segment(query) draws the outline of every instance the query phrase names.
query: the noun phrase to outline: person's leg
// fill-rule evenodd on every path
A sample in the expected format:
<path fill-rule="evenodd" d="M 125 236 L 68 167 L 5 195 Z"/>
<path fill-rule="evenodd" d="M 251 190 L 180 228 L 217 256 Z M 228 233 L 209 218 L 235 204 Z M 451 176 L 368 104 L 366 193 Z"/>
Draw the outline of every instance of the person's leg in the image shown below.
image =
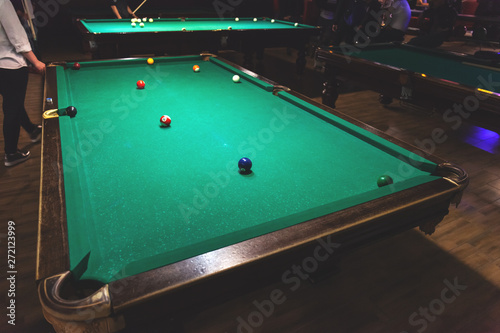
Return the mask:
<path fill-rule="evenodd" d="M 28 116 L 24 105 L 29 75 L 29 71 L 27 67 L 22 68 L 17 70 L 12 79 L 12 84 L 10 88 L 10 98 L 8 98 L 8 102 L 7 107 L 12 110 L 16 110 L 20 126 L 29 133 L 31 133 L 38 127 L 32 123 Z M 4 98 L 4 109 L 6 108 L 5 97 Z"/>
<path fill-rule="evenodd" d="M 24 103 L 28 79 L 28 70 L 26 66 L 22 68 L 14 70 L 4 69 L 0 69 L 0 93 L 3 97 L 3 105 L 4 121 L 3 128 L 6 158 L 5 163 L 6 166 L 11 166 L 23 161 L 29 157 L 29 152 L 25 153 L 18 153 L 18 146 L 19 135 L 21 124 L 30 133 L 36 130 L 37 126 L 32 124 L 27 115 L 24 107 Z"/>

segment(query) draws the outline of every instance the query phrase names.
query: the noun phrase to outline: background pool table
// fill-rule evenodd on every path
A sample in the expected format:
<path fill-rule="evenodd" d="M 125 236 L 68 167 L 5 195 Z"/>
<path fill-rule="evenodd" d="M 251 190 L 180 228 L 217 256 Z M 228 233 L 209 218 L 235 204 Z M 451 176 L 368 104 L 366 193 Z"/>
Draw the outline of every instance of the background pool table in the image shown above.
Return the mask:
<path fill-rule="evenodd" d="M 317 59 L 325 63 L 325 80 L 323 94 L 323 103 L 333 107 L 338 97 L 338 88 L 342 78 L 354 81 L 364 87 L 378 92 L 389 98 L 394 98 L 425 107 L 446 110 L 456 104 L 466 106 L 468 110 L 473 108 L 498 113 L 500 102 L 500 66 L 498 62 L 479 59 L 473 56 L 431 49 L 426 49 L 404 44 L 395 44 L 370 44 L 365 47 L 352 46 L 326 48 L 318 50 L 316 55 Z"/>
<path fill-rule="evenodd" d="M 142 59 L 83 62 L 80 70 L 73 69 L 71 63 L 48 66 L 45 109 L 50 109 L 43 125 L 41 199 L 37 269 L 40 297 L 46 318 L 57 328 L 86 324 L 96 331 L 109 331 L 147 321 L 143 316 L 164 318 L 196 303 L 211 302 L 258 283 L 254 273 L 274 279 L 294 263 L 318 253 L 318 244 L 341 244 L 336 253 L 418 226 L 427 233 L 432 233 L 436 224 L 447 214 L 450 203 L 458 203 L 468 180 L 464 170 L 430 156 L 420 157 L 421 152 L 360 123 L 318 105 L 302 96 L 248 71 L 211 56 L 157 58 L 152 66 Z M 250 157 L 254 163 L 251 175 L 238 174 L 237 163 L 241 157 Z M 376 179 L 388 173 L 395 184 L 378 188 Z M 158 121 L 164 113 L 172 118 L 171 127 L 161 128 Z M 62 112 L 70 104 L 79 110 L 74 118 Z M 321 261 L 331 259 L 333 250 L 327 246 L 322 251 Z M 145 90 L 135 88 L 138 79 L 146 80 Z M 242 80 L 236 83 L 231 79 L 236 73 Z M 200 65 L 200 72 L 192 71 L 194 65 Z"/>
<path fill-rule="evenodd" d="M 299 70 L 303 70 L 305 63 L 305 47 L 311 37 L 319 34 L 319 27 L 285 21 L 259 17 L 255 22 L 253 18 L 239 18 L 237 22 L 234 18 L 177 18 L 173 19 L 155 18 L 152 24 L 148 21 L 144 22 L 144 27 L 131 27 L 131 19 L 77 19 L 76 24 L 95 59 L 113 58 L 141 54 L 174 55 L 197 54 L 204 52 L 216 53 L 220 50 L 229 49 L 245 52 L 245 65 L 252 65 L 252 58 L 255 53 L 261 53 L 264 48 L 275 47 L 290 47 L 298 50 L 297 66 Z"/>

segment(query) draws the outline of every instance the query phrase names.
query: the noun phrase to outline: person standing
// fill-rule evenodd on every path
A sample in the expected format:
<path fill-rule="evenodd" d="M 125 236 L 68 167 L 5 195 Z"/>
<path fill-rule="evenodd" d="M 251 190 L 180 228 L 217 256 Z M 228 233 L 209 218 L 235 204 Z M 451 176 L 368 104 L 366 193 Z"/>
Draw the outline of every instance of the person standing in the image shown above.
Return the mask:
<path fill-rule="evenodd" d="M 33 52 L 26 33 L 19 20 L 12 4 L 9 0 L 0 0 L 0 94 L 3 98 L 3 131 L 5 147 L 5 151 L 4 166 L 12 166 L 21 163 L 28 159 L 30 155 L 30 151 L 23 151 L 18 149 L 18 142 L 21 127 L 29 133 L 32 142 L 39 142 L 41 138 L 41 126 L 33 124 L 27 115 L 24 104 L 29 74 L 27 63 L 28 60 L 36 71 L 43 74 L 45 70 L 45 64 L 38 59 Z"/>
<path fill-rule="evenodd" d="M 382 8 L 386 11 L 387 19 L 386 23 L 381 30 L 379 35 L 373 38 L 372 41 L 376 43 L 399 42 L 405 41 L 403 40 L 411 19 L 411 9 L 407 0 L 378 0 L 382 4 Z"/>
<path fill-rule="evenodd" d="M 127 0 L 110 0 L 110 3 L 111 9 L 117 19 L 127 18 L 134 17 L 132 18 L 137 18 L 137 17 L 130 8 Z"/>

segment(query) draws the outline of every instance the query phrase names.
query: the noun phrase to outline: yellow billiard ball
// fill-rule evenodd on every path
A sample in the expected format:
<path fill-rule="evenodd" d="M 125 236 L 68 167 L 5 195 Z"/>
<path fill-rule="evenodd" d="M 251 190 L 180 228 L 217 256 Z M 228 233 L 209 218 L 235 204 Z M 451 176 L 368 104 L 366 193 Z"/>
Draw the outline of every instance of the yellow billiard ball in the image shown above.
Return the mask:
<path fill-rule="evenodd" d="M 152 58 L 148 58 L 147 61 L 148 64 L 150 65 L 154 64 L 154 59 Z"/>

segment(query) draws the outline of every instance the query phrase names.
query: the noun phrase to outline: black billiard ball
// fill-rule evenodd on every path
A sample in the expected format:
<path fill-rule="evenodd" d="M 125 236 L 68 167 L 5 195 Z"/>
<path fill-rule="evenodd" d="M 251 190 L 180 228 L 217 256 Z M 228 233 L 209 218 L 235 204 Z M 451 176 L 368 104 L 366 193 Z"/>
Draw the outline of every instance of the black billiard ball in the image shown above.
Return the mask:
<path fill-rule="evenodd" d="M 73 106 L 70 106 L 66 108 L 66 114 L 71 118 L 75 117 L 77 113 L 77 109 Z"/>
<path fill-rule="evenodd" d="M 245 158 L 241 158 L 238 163 L 239 172 L 242 174 L 247 174 L 251 173 L 252 163 L 252 162 L 249 158 L 243 157 Z"/>
<path fill-rule="evenodd" d="M 378 187 L 382 187 L 388 185 L 393 184 L 393 180 L 390 176 L 384 175 L 383 175 L 378 178 L 377 183 Z"/>

